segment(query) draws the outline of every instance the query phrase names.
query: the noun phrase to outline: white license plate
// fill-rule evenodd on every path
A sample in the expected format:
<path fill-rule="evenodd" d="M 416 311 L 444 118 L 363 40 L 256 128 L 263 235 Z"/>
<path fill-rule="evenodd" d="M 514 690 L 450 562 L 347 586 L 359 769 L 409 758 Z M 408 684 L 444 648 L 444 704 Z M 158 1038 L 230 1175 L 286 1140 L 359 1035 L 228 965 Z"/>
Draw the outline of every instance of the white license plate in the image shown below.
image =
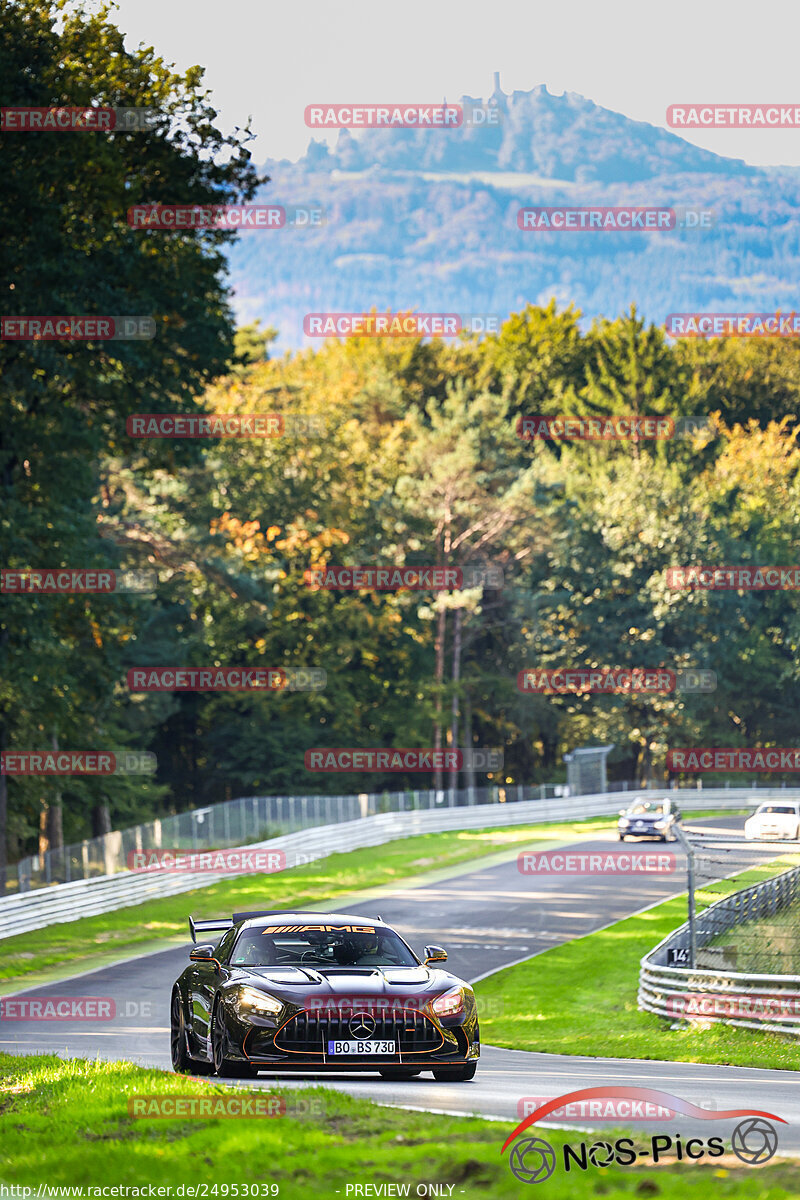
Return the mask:
<path fill-rule="evenodd" d="M 396 1053 L 396 1045 L 394 1040 L 366 1040 L 362 1041 L 354 1040 L 339 1041 L 328 1040 L 328 1055 L 392 1055 Z"/>

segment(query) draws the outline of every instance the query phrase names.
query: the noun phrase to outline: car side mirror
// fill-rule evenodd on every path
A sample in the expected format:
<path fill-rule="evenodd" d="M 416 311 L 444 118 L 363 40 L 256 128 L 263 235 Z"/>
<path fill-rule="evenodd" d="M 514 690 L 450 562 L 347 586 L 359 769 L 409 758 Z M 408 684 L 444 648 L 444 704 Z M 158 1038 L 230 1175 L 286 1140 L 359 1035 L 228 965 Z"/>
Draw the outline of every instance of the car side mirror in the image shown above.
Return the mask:
<path fill-rule="evenodd" d="M 194 947 L 190 953 L 190 961 L 201 962 L 216 961 L 215 954 L 216 945 L 210 944 L 205 944 Z"/>
<path fill-rule="evenodd" d="M 447 953 L 442 947 L 430 945 L 424 948 L 425 961 L 425 965 L 436 962 L 443 962 L 447 960 Z"/>

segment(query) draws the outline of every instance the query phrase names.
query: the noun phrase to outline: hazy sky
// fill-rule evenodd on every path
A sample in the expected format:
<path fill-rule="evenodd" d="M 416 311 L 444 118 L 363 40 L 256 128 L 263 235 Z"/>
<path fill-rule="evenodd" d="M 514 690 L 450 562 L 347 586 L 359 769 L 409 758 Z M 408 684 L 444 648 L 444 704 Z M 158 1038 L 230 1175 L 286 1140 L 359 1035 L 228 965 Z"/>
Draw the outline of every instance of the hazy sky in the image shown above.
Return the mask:
<path fill-rule="evenodd" d="M 118 0 L 117 22 L 128 35 L 128 46 L 143 41 L 179 68 L 203 64 L 225 128 L 243 123 L 250 114 L 259 140 L 251 145 L 257 162 L 269 157 L 297 159 L 305 150 L 313 132 L 304 125 L 304 106 L 319 102 L 426 102 L 457 99 L 462 93 L 485 97 L 491 92 L 493 71 L 500 70 L 503 91 L 525 90 L 544 82 L 552 92 L 575 91 L 630 118 L 664 126 L 667 105 L 682 102 L 739 102 L 800 103 L 800 5 L 797 0 L 778 0 L 762 5 L 743 0 L 676 0 L 664 6 L 652 0 L 458 0 L 406 0 L 401 4 L 356 0 L 181 0 Z M 712 131 L 690 135 L 697 145 L 756 164 L 800 164 L 800 129 Z"/>

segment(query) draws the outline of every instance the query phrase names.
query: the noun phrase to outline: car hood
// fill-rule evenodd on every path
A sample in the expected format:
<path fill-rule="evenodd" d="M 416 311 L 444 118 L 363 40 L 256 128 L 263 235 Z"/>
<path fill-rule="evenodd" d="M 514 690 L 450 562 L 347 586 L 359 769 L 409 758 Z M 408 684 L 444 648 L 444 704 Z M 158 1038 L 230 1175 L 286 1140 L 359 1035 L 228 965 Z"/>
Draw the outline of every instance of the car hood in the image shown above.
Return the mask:
<path fill-rule="evenodd" d="M 406 993 L 434 995 L 450 987 L 463 986 L 463 981 L 445 971 L 422 967 L 401 968 L 393 967 L 377 968 L 319 967 L 310 965 L 302 967 L 261 967 L 233 968 L 230 982 L 240 984 L 245 983 L 290 1001 L 296 998 L 302 1000 L 310 994 L 317 996 L 352 996 L 371 997 L 401 995 Z"/>

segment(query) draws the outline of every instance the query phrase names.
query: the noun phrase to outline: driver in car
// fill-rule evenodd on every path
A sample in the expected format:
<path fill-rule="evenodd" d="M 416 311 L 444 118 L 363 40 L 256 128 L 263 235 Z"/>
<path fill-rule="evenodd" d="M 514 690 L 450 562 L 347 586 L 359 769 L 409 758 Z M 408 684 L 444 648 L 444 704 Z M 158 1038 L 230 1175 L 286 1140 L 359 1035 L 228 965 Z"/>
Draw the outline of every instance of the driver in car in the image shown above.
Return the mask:
<path fill-rule="evenodd" d="M 381 940 L 378 936 L 370 934 L 363 934 L 344 938 L 334 946 L 333 951 L 335 959 L 339 965 L 379 966 L 387 965 L 386 951 L 381 948 Z"/>
<path fill-rule="evenodd" d="M 232 965 L 245 966 L 269 966 L 277 964 L 277 955 L 271 938 L 254 932 L 244 935 L 237 946 L 235 955 L 232 960 Z"/>

